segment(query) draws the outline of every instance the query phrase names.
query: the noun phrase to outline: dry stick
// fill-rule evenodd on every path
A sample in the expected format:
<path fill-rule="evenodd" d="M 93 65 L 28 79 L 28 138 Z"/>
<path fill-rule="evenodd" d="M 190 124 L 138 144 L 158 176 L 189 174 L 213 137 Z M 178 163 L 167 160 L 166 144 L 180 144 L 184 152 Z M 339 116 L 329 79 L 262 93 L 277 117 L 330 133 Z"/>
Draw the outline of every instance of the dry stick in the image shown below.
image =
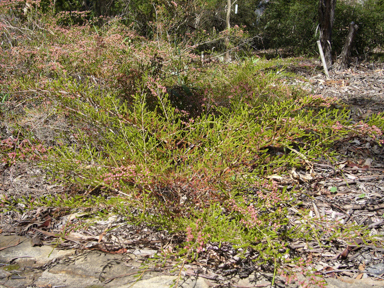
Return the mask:
<path fill-rule="evenodd" d="M 360 181 L 368 181 L 382 179 L 384 178 L 384 175 L 373 175 L 371 176 L 362 176 L 355 179 L 347 180 L 342 181 L 344 182 L 337 183 L 333 183 L 334 186 L 341 186 L 345 185 L 354 184 Z"/>
<path fill-rule="evenodd" d="M 36 228 L 34 228 L 34 230 L 42 234 L 47 236 L 57 238 L 61 238 L 70 241 L 74 242 L 81 245 L 81 241 L 80 243 L 78 240 L 68 236 L 64 236 L 60 234 L 57 234 L 46 231 Z"/>
<path fill-rule="evenodd" d="M 179 281 L 181 277 L 181 273 L 183 269 L 185 264 L 185 260 L 184 259 L 183 264 L 179 272 L 178 277 L 176 283 L 174 287 L 177 288 L 178 287 Z"/>
<path fill-rule="evenodd" d="M 228 48 L 229 48 L 229 40 L 230 26 L 230 22 L 231 4 L 231 0 L 227 0 L 227 7 L 226 24 L 228 32 L 228 35 L 225 40 L 226 52 L 226 56 L 225 58 L 226 62 L 230 62 L 230 56 Z"/>
<path fill-rule="evenodd" d="M 199 274 L 194 272 L 186 272 L 185 274 L 189 276 L 200 277 L 210 280 L 217 280 L 217 275 L 212 276 L 203 274 Z"/>
<path fill-rule="evenodd" d="M 384 225 L 384 220 L 381 220 L 381 221 L 374 223 L 373 223 L 369 225 L 368 224 L 368 228 L 373 228 L 380 227 Z"/>
<path fill-rule="evenodd" d="M 360 272 L 360 270 L 354 269 L 343 270 L 339 269 L 341 270 L 336 270 L 328 271 L 320 272 L 323 274 L 337 273 L 348 272 Z"/>
<path fill-rule="evenodd" d="M 107 188 L 112 190 L 129 198 L 132 198 L 132 195 L 127 194 L 115 188 L 111 187 L 110 187 L 106 184 L 102 182 L 95 180 L 94 181 L 95 183 L 101 186 L 103 186 L 107 187 Z M 81 175 L 79 175 L 77 176 L 83 179 L 84 179 L 86 178 Z"/>
<path fill-rule="evenodd" d="M 330 78 L 329 75 L 327 66 L 324 55 L 320 40 L 317 41 L 317 42 L 321 58 L 325 74 L 326 74 L 328 80 Z"/>
<path fill-rule="evenodd" d="M 257 284 L 250 286 L 245 286 L 233 285 L 233 287 L 240 288 L 246 288 L 261 287 L 266 287 L 271 285 L 271 283 L 265 283 L 261 284 Z"/>
<path fill-rule="evenodd" d="M 34 23 L 39 29 L 47 31 L 52 35 L 55 36 L 54 31 L 53 33 L 50 29 L 46 29 L 41 27 L 35 22 Z"/>
<path fill-rule="evenodd" d="M 313 165 L 308 159 L 305 155 L 298 151 L 293 148 L 290 147 L 286 145 L 284 145 L 284 147 L 290 150 L 300 156 L 305 162 L 307 164 L 311 167 L 311 172 L 313 169 Z"/>

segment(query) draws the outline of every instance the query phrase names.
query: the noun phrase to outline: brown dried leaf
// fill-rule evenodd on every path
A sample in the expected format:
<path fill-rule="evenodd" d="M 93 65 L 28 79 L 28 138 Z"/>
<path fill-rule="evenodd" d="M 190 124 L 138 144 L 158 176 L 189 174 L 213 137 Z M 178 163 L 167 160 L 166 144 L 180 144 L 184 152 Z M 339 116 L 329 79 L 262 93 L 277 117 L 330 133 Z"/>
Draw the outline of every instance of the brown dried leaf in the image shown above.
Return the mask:
<path fill-rule="evenodd" d="M 335 269 L 329 266 L 327 267 L 326 267 L 323 269 L 327 272 L 334 271 Z M 333 273 L 328 273 L 330 274 L 327 273 L 330 277 L 335 278 L 335 273 L 331 272 Z"/>
<path fill-rule="evenodd" d="M 358 238 L 354 239 L 355 244 L 358 245 L 363 245 L 364 243 L 362 239 L 361 238 Z"/>
<path fill-rule="evenodd" d="M 359 274 L 354 278 L 358 280 L 362 278 L 364 274 L 365 273 L 361 273 Z"/>
<path fill-rule="evenodd" d="M 52 220 L 53 219 L 49 216 L 47 216 L 45 222 L 44 222 L 38 227 L 48 227 L 50 224 Z"/>
<path fill-rule="evenodd" d="M 100 243 L 102 240 L 103 236 L 107 235 L 106 234 L 105 230 L 104 232 L 99 235 L 98 243 Z"/>

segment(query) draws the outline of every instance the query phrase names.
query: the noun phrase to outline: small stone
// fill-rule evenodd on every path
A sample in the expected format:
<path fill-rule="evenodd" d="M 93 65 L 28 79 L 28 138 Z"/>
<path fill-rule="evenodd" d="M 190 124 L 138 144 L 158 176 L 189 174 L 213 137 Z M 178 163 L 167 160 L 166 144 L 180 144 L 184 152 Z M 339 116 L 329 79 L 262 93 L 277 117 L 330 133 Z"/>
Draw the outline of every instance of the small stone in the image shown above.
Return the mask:
<path fill-rule="evenodd" d="M 42 246 L 43 244 L 43 243 L 39 235 L 37 234 L 33 236 L 31 240 L 31 243 L 32 247 L 38 246 Z"/>
<path fill-rule="evenodd" d="M 156 250 L 144 249 L 140 249 L 135 251 L 134 250 L 133 254 L 139 256 L 152 256 L 156 254 L 157 252 Z"/>

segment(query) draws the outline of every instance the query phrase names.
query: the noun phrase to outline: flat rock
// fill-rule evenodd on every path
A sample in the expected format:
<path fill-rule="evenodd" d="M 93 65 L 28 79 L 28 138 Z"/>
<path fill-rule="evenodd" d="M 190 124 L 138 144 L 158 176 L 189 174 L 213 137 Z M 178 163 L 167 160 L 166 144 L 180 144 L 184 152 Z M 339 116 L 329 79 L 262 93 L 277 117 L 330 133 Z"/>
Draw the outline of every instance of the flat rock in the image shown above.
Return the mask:
<path fill-rule="evenodd" d="M 45 264 L 54 259 L 60 258 L 74 254 L 76 252 L 73 250 L 61 250 L 48 246 L 36 247 L 38 246 L 33 247 L 31 244 L 30 239 L 24 237 L 18 236 L 0 236 L 0 249 L 5 247 L 9 247 L 4 250 L 0 251 L 0 263 L 8 263 L 15 260 L 20 259 L 33 259 L 36 265 L 41 265 Z M 17 245 L 12 247 L 11 246 L 13 245 Z"/>
<path fill-rule="evenodd" d="M 167 288 L 175 286 L 175 284 L 178 283 L 177 287 L 190 288 L 207 288 L 211 287 L 202 278 L 194 279 L 181 279 L 177 282 L 178 276 L 159 276 L 144 280 L 138 281 L 132 285 L 132 284 L 121 286 L 118 288 L 130 288 L 128 287 L 137 288 Z"/>
<path fill-rule="evenodd" d="M 118 255 L 108 254 L 97 251 L 87 251 L 82 254 L 63 261 L 62 261 L 50 269 L 44 271 L 41 277 L 36 282 L 37 285 L 42 285 L 48 283 L 52 285 L 65 285 L 68 287 L 85 287 L 95 285 L 99 287 L 116 287 L 134 281 L 136 275 L 140 273 L 140 263 L 131 260 L 130 255 Z"/>
<path fill-rule="evenodd" d="M 62 287 L 70 287 L 77 288 L 98 285 L 103 284 L 95 277 L 88 277 L 77 274 L 77 275 L 70 274 L 60 273 L 55 274 L 48 271 L 44 271 L 41 276 L 35 283 L 39 287 L 43 287 L 49 285 Z M 104 287 L 103 285 L 99 287 Z"/>
<path fill-rule="evenodd" d="M 376 281 L 368 278 L 366 279 L 359 279 L 361 280 L 340 277 L 339 279 L 329 278 L 325 279 L 328 284 L 327 288 L 371 288 L 384 287 L 384 281 Z"/>

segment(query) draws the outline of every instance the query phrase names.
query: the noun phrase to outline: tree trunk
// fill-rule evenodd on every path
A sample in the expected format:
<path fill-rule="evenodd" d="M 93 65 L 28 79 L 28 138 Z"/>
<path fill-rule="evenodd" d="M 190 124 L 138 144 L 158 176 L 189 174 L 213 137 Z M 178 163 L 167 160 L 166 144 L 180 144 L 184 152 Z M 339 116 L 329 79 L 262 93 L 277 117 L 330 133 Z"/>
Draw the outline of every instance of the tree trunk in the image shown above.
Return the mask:
<path fill-rule="evenodd" d="M 336 3 L 336 0 L 319 0 L 319 19 L 320 39 L 326 61 L 328 67 L 331 67 L 332 63 L 332 48 L 331 43 L 332 29 L 334 21 L 334 15 Z"/>
<path fill-rule="evenodd" d="M 338 69 L 345 69 L 349 67 L 351 50 L 356 33 L 358 29 L 358 25 L 353 22 L 351 22 L 349 26 L 349 32 L 338 61 Z"/>
<path fill-rule="evenodd" d="M 230 20 L 231 4 L 231 0 L 227 0 L 227 10 L 226 21 L 228 33 L 227 39 L 226 37 L 225 41 L 225 45 L 227 50 L 226 53 L 226 62 L 228 62 L 230 61 L 229 46 L 229 42 L 230 24 Z"/>
<path fill-rule="evenodd" d="M 107 3 L 107 0 L 98 0 L 94 2 L 95 4 L 95 11 L 97 16 L 101 16 L 101 15 L 105 16 L 108 15 L 107 6 L 110 5 L 111 5 L 111 3 Z"/>

